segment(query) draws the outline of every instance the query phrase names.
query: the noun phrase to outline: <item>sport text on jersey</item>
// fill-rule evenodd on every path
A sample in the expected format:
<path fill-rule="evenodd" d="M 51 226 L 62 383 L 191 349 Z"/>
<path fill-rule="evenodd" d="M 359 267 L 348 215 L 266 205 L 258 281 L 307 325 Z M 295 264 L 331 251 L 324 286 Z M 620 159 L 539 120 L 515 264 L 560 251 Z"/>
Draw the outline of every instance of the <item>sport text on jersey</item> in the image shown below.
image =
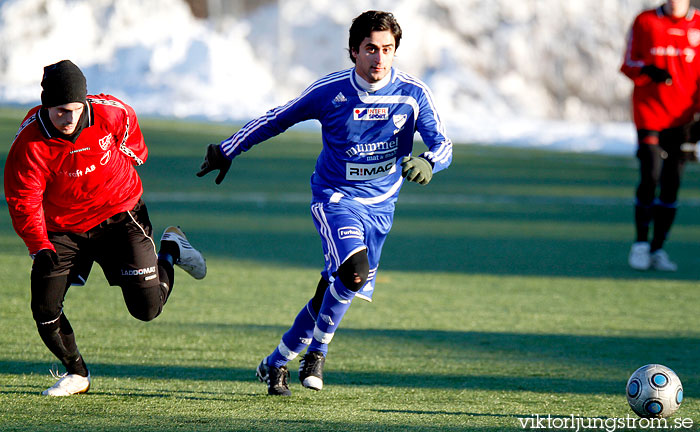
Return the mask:
<path fill-rule="evenodd" d="M 58 172 L 59 175 L 63 175 L 72 178 L 77 178 L 95 171 L 96 168 L 94 164 L 91 164 L 91 165 L 87 167 L 83 170 L 78 169 L 74 171 L 68 171 L 62 170 Z"/>
<path fill-rule="evenodd" d="M 650 49 L 650 53 L 655 56 L 681 57 L 688 63 L 692 63 L 695 55 L 695 50 L 691 48 L 687 48 L 681 49 L 671 46 L 665 47 L 653 47 Z"/>
<path fill-rule="evenodd" d="M 359 108 L 355 107 L 353 111 L 353 120 L 371 120 L 369 121 L 387 120 L 389 117 L 389 110 L 387 107 L 373 108 Z"/>

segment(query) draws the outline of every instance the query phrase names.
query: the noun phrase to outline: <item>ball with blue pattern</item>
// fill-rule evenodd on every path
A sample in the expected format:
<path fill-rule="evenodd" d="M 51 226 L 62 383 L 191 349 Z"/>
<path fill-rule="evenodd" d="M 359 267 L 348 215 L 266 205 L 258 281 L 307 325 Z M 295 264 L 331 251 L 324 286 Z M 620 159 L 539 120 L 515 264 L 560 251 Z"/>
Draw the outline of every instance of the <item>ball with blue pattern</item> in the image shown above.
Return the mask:
<path fill-rule="evenodd" d="M 664 365 L 656 364 L 648 364 L 636 370 L 629 378 L 626 389 L 628 403 L 633 411 L 642 418 L 662 418 L 670 416 L 678 410 L 683 399 L 683 388 L 680 380 L 674 371 Z"/>

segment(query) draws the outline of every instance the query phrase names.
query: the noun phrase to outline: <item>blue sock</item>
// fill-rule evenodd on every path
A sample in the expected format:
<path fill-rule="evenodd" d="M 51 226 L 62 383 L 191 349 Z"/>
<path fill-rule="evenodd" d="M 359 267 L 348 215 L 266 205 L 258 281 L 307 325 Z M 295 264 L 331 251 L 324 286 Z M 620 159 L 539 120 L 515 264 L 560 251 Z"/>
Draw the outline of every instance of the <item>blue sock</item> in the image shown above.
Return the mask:
<path fill-rule="evenodd" d="M 169 262 L 172 267 L 174 264 L 174 259 L 172 255 L 168 253 L 164 252 L 159 252 L 158 254 L 158 258 L 159 260 L 163 260 Z"/>
<path fill-rule="evenodd" d="M 328 344 L 331 340 L 343 317 L 349 308 L 351 303 L 354 298 L 356 293 L 343 285 L 337 277 L 325 292 L 313 333 L 313 339 L 308 349 L 308 352 L 320 352 L 326 355 L 328 351 Z"/>
<path fill-rule="evenodd" d="M 311 341 L 315 324 L 316 317 L 310 300 L 299 312 L 291 328 L 282 337 L 280 343 L 275 349 L 267 358 L 267 364 L 279 368 L 295 358 Z"/>

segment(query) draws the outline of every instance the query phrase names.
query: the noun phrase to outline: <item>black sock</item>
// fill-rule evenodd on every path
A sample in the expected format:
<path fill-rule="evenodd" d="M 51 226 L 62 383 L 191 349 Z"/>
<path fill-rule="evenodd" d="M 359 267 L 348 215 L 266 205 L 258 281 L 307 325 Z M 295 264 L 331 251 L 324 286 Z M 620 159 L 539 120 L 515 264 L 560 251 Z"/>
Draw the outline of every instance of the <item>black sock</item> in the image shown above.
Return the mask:
<path fill-rule="evenodd" d="M 162 304 L 164 305 L 169 297 L 173 289 L 174 279 L 174 269 L 172 264 L 169 260 L 160 258 L 158 260 L 158 269 L 159 277 L 161 284 L 161 292 Z"/>
<path fill-rule="evenodd" d="M 669 207 L 658 205 L 654 207 L 654 233 L 650 248 L 651 252 L 661 249 L 667 237 L 676 215 L 677 209 L 674 207 Z"/>
<path fill-rule="evenodd" d="M 653 215 L 651 206 L 647 206 L 635 205 L 635 212 L 636 240 L 638 242 L 648 242 L 648 237 L 649 227 L 652 219 L 652 215 Z"/>
<path fill-rule="evenodd" d="M 37 328 L 42 339 L 45 344 L 54 355 L 59 359 L 66 369 L 69 374 L 77 373 L 82 376 L 88 376 L 87 367 L 78 350 L 72 327 L 63 312 L 57 321 L 49 323 L 37 323 Z"/>

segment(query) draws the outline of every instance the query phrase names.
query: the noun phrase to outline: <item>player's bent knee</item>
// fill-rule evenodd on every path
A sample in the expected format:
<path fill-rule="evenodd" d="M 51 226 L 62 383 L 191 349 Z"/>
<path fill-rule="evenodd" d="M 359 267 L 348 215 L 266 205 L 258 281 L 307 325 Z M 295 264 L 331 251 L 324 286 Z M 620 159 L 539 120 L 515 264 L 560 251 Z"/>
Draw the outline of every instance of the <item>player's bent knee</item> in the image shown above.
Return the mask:
<path fill-rule="evenodd" d="M 54 321 L 61 315 L 61 309 L 60 305 L 51 304 L 44 302 L 36 302 L 32 301 L 31 307 L 33 318 L 38 324 Z"/>
<path fill-rule="evenodd" d="M 338 269 L 337 275 L 344 286 L 353 291 L 358 292 L 365 284 L 369 275 L 369 264 L 367 250 L 364 249 L 350 256 Z"/>
<path fill-rule="evenodd" d="M 147 322 L 153 320 L 159 315 L 162 310 L 161 306 L 142 304 L 144 305 L 135 305 L 127 303 L 127 307 L 131 315 L 135 318 L 139 320 Z"/>
<path fill-rule="evenodd" d="M 160 283 L 149 287 L 122 287 L 124 299 L 128 310 L 133 317 L 142 321 L 150 321 L 157 317 L 163 309 L 164 299 L 162 295 Z"/>

